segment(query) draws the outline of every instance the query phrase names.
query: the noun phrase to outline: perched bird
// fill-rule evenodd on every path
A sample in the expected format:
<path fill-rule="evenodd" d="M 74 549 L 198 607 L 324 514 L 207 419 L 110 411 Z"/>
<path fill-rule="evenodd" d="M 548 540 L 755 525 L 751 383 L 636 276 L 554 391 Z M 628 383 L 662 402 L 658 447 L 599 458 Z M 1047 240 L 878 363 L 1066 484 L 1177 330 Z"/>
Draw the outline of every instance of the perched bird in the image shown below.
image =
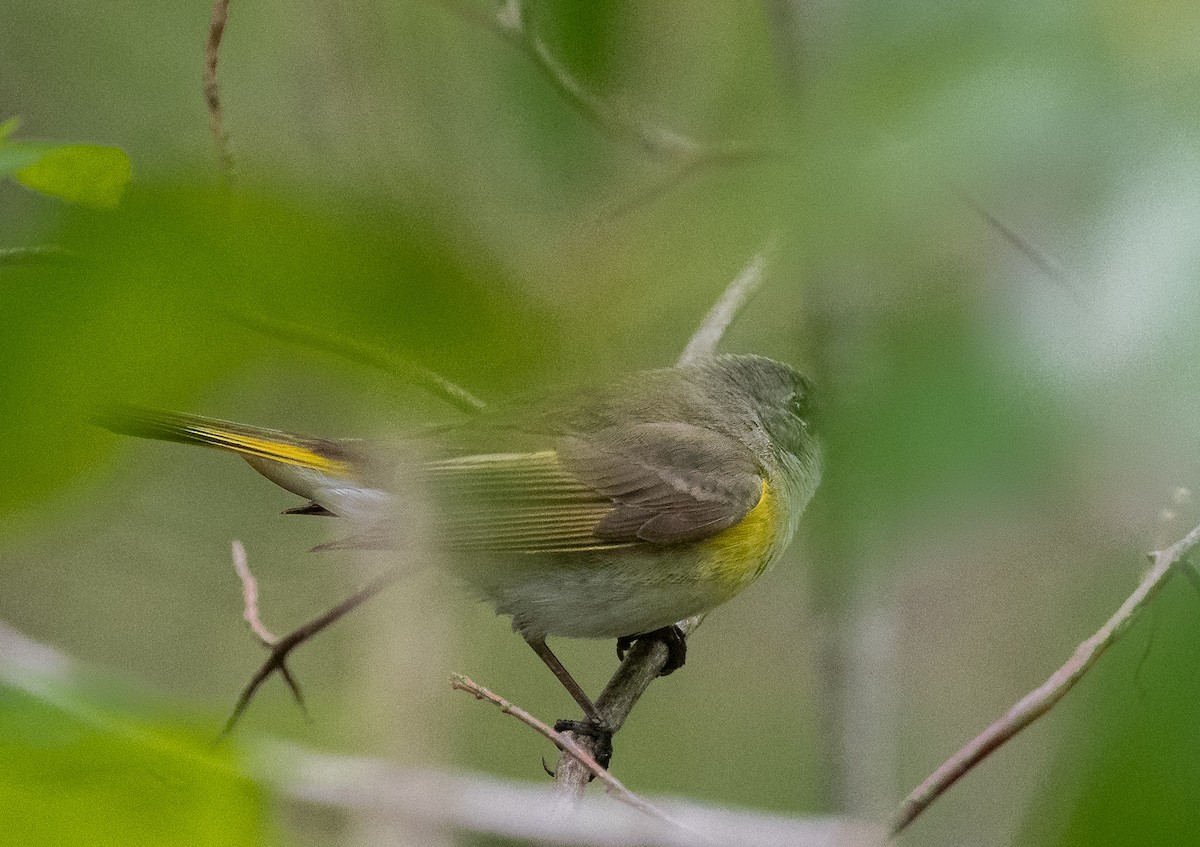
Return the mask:
<path fill-rule="evenodd" d="M 546 637 L 617 638 L 619 656 L 639 637 L 662 638 L 671 651 L 664 675 L 684 664 L 686 644 L 675 623 L 728 601 L 762 574 L 783 552 L 820 480 L 820 446 L 810 426 L 810 384 L 788 365 L 754 355 L 714 355 L 669 368 L 642 371 L 597 388 L 551 395 L 487 412 L 464 424 L 431 434 L 406 476 L 389 473 L 385 444 L 315 438 L 188 415 L 124 408 L 103 415 L 102 424 L 124 434 L 214 447 L 238 453 L 263 476 L 308 501 L 288 512 L 344 517 L 352 520 L 358 535 L 335 546 L 390 546 L 404 537 L 404 510 L 396 508 L 395 479 L 408 478 L 429 491 L 431 536 L 448 554 L 452 569 L 511 622 L 581 706 L 590 722 L 559 722 L 566 727 L 602 735 L 607 731 L 595 706 L 546 644 Z"/>

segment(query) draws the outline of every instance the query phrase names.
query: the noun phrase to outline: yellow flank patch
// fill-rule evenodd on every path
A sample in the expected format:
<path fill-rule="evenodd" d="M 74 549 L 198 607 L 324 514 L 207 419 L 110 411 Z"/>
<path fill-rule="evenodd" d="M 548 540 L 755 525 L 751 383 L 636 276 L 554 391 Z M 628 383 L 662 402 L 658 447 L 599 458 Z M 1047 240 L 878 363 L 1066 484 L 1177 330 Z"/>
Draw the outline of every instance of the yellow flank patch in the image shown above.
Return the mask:
<path fill-rule="evenodd" d="M 214 428 L 199 426 L 189 426 L 188 431 L 199 440 L 217 447 L 224 447 L 240 453 L 266 458 L 286 464 L 313 469 L 334 476 L 348 476 L 351 471 L 349 464 L 319 454 L 308 448 L 299 445 L 275 441 Z"/>
<path fill-rule="evenodd" d="M 764 479 L 759 501 L 740 523 L 719 533 L 703 544 L 710 554 L 707 570 L 709 576 L 725 587 L 732 595 L 759 576 L 771 559 L 778 533 L 778 508 L 775 495 L 768 482 Z"/>

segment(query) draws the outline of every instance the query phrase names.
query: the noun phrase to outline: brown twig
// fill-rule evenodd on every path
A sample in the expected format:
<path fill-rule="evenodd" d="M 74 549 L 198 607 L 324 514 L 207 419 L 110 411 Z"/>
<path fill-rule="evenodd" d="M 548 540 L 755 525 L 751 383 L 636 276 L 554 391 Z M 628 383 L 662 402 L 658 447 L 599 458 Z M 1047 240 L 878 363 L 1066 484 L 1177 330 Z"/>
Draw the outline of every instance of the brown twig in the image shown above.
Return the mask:
<path fill-rule="evenodd" d="M 233 710 L 217 740 L 229 734 L 243 715 L 264 682 L 277 672 L 282 676 L 303 712 L 305 706 L 301 689 L 287 664 L 287 659 L 292 651 L 381 591 L 399 577 L 400 570 L 396 569 L 386 572 L 346 599 L 323 614 L 281 637 L 274 636 L 261 621 L 258 602 L 258 587 L 248 565 L 243 545 L 235 540 L 232 544 L 233 563 L 242 586 L 243 600 L 243 617 L 259 642 L 269 650 L 269 655 L 241 692 Z"/>
<path fill-rule="evenodd" d="M 1174 545 L 1150 554 L 1152 565 L 1135 590 L 1100 629 L 1077 647 L 1071 658 L 1038 687 L 1021 699 L 1001 717 L 945 761 L 904 800 L 893 814 L 889 833 L 894 837 L 908 826 L 957 781 L 989 755 L 1055 706 L 1094 665 L 1107 648 L 1117 640 L 1139 613 L 1160 591 L 1176 568 L 1200 541 L 1200 525 Z"/>
<path fill-rule="evenodd" d="M 552 728 L 531 714 L 463 675 L 454 673 L 451 678 L 451 688 L 472 694 L 476 699 L 488 702 L 498 707 L 502 713 L 509 714 L 547 739 L 585 768 L 589 774 L 607 787 L 613 796 L 659 820 L 680 826 L 665 813 L 630 790 L 606 769 L 598 763 L 590 751 L 586 750 L 571 737 Z"/>
<path fill-rule="evenodd" d="M 210 129 L 223 180 L 228 184 L 232 182 L 234 173 L 234 162 L 223 125 L 223 110 L 220 97 L 217 75 L 219 51 L 228 16 L 229 0 L 213 0 L 210 22 L 205 47 L 205 62 L 203 78 L 203 89 L 209 115 Z"/>

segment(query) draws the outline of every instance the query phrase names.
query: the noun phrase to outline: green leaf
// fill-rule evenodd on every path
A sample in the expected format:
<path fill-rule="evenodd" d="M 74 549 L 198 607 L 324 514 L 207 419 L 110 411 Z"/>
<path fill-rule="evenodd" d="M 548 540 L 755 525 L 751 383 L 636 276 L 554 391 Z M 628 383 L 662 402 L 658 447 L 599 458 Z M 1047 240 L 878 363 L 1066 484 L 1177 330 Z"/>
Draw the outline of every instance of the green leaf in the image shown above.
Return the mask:
<path fill-rule="evenodd" d="M 131 166 L 128 156 L 119 148 L 97 145 L 78 144 L 50 148 L 34 161 L 23 166 L 13 174 L 14 178 L 28 188 L 81 205 L 97 208 L 111 208 L 117 205 L 131 177 Z M 18 145 L 10 145 L 6 150 Z"/>
<path fill-rule="evenodd" d="M 20 126 L 20 119 L 14 116 L 0 124 L 0 145 L 3 145 L 7 140 Z"/>

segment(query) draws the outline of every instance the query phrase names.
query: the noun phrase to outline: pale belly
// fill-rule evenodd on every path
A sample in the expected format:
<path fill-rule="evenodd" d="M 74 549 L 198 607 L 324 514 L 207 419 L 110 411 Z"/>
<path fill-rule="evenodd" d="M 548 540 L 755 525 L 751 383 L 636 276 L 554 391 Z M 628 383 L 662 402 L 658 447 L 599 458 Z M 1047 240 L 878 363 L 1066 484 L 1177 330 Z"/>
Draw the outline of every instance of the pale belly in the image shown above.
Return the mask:
<path fill-rule="evenodd" d="M 490 580 L 477 569 L 470 580 L 499 614 L 512 616 L 514 628 L 528 636 L 558 636 L 588 638 L 612 638 L 652 631 L 723 604 L 750 584 L 778 557 L 786 542 L 775 521 L 749 521 L 702 543 L 662 547 L 646 546 L 561 555 L 553 554 L 523 558 L 518 555 L 495 561 Z"/>
<path fill-rule="evenodd" d="M 589 638 L 613 638 L 647 632 L 709 610 L 730 599 L 756 579 L 785 549 L 794 527 L 765 488 L 759 504 L 736 526 L 696 543 L 658 546 L 648 544 L 561 554 L 510 554 L 471 561 L 461 573 L 500 614 L 512 616 L 514 628 L 528 636 L 559 636 Z"/>

